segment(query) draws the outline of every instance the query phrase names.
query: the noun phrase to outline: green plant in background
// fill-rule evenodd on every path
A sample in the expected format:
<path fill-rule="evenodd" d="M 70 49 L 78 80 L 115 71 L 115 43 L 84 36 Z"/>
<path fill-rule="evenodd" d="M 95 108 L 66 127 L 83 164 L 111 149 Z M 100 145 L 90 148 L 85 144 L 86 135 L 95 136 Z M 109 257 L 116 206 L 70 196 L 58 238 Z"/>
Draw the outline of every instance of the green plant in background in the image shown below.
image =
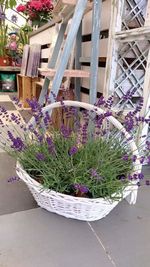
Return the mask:
<path fill-rule="evenodd" d="M 5 25 L 5 10 L 9 8 L 12 8 L 16 6 L 17 2 L 16 0 L 0 0 L 0 56 L 2 57 L 7 56 L 7 52 L 6 48 L 8 35 L 8 27 L 9 26 Z"/>
<path fill-rule="evenodd" d="M 12 8 L 16 6 L 17 2 L 16 0 L 1 0 L 0 4 L 4 6 L 6 7 L 4 8 Z"/>
<path fill-rule="evenodd" d="M 26 24 L 27 25 L 22 26 L 19 30 L 18 34 L 19 38 L 19 42 L 24 46 L 24 45 L 29 44 L 29 35 L 32 31 L 32 27 L 30 27 L 30 26 Z"/>
<path fill-rule="evenodd" d="M 0 57 L 1 57 L 7 56 L 7 52 L 6 49 L 8 34 L 7 36 L 8 32 L 8 27 L 9 26 L 5 25 L 5 23 L 0 23 Z"/>

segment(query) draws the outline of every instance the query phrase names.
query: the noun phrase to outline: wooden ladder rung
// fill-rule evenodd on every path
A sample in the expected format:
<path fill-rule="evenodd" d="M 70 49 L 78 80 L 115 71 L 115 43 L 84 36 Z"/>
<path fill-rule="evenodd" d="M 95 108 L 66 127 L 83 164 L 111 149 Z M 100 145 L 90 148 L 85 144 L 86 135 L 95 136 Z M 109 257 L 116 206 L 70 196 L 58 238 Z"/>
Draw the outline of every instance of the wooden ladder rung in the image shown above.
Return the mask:
<path fill-rule="evenodd" d="M 64 77 L 74 77 L 85 78 L 89 78 L 90 76 L 90 72 L 81 70 L 65 70 L 64 75 Z M 39 70 L 40 74 L 44 76 L 48 76 L 53 77 L 55 75 L 56 71 L 55 69 L 41 68 L 37 69 Z"/>

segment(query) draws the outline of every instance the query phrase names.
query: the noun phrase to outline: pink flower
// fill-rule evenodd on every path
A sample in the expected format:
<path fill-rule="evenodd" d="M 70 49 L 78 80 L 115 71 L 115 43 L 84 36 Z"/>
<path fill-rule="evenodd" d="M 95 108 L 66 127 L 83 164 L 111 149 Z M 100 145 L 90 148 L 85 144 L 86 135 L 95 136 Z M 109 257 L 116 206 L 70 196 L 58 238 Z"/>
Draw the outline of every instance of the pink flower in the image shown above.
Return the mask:
<path fill-rule="evenodd" d="M 26 10 L 26 6 L 25 5 L 21 5 L 21 4 L 15 9 L 19 12 L 24 12 Z"/>
<path fill-rule="evenodd" d="M 30 3 L 30 7 L 34 8 L 36 11 L 41 11 L 43 6 L 42 7 L 42 3 L 39 1 L 33 1 Z"/>

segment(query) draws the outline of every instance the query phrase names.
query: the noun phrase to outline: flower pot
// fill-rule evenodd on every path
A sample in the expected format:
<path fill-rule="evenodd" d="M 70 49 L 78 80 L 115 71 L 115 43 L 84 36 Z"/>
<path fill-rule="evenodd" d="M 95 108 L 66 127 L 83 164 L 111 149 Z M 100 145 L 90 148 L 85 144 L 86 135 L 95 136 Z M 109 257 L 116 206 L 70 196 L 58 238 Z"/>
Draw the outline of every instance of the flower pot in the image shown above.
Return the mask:
<path fill-rule="evenodd" d="M 37 28 L 41 27 L 47 23 L 48 22 L 44 21 L 36 19 L 37 20 L 32 20 L 32 27 L 35 27 L 33 28 L 37 27 Z"/>
<path fill-rule="evenodd" d="M 7 56 L 3 56 L 3 58 L 1 55 L 0 60 L 0 66 L 11 66 L 12 64 L 12 59 L 11 58 Z"/>
<path fill-rule="evenodd" d="M 25 182 L 32 194 L 38 205 L 43 208 L 51 212 L 56 213 L 65 217 L 85 221 L 95 221 L 100 219 L 108 215 L 111 211 L 122 199 L 126 198 L 130 204 L 134 204 L 136 200 L 137 193 L 137 189 L 138 189 L 137 185 L 129 186 L 126 187 L 122 195 L 119 200 L 113 200 L 101 198 L 92 199 L 81 197 L 76 197 L 69 195 L 64 194 L 47 189 L 44 189 L 42 185 L 30 177 L 28 173 L 23 169 L 21 165 L 17 162 L 16 172 L 20 179 Z"/>

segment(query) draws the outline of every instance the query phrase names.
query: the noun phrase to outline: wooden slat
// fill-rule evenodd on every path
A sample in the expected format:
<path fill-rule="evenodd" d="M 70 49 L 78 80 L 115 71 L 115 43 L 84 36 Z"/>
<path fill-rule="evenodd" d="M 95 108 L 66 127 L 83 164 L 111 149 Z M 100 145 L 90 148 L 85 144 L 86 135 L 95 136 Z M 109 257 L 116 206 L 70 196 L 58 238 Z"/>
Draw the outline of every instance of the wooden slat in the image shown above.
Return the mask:
<path fill-rule="evenodd" d="M 72 5 L 76 5 L 77 1 L 78 0 L 61 0 L 63 4 Z"/>
<path fill-rule="evenodd" d="M 148 0 L 147 7 L 145 20 L 145 24 L 144 25 L 146 26 L 150 26 L 150 0 Z"/>
<path fill-rule="evenodd" d="M 122 42 L 129 42 L 139 40 L 149 40 L 150 38 L 150 27 L 144 27 L 146 26 L 130 30 L 122 31 L 116 33 L 115 35 L 115 39 L 116 39 Z"/>
<path fill-rule="evenodd" d="M 80 63 L 90 63 L 91 62 L 91 58 L 89 57 L 80 57 L 80 60 L 79 58 Z M 105 63 L 106 61 L 106 57 L 100 57 L 98 58 L 98 62 L 104 63 L 103 62 Z"/>
<path fill-rule="evenodd" d="M 6 66 L 0 66 L 0 71 L 9 72 L 20 72 L 20 69 L 22 68 L 18 67 Z"/>
<path fill-rule="evenodd" d="M 87 71 L 77 70 L 65 70 L 64 75 L 64 77 L 78 77 L 85 78 L 89 78 L 90 74 L 91 73 Z M 40 74 L 44 76 L 48 76 L 53 77 L 55 75 L 56 71 L 55 69 L 50 69 L 46 68 L 48 69 L 39 68 L 38 71 L 39 69 Z"/>

